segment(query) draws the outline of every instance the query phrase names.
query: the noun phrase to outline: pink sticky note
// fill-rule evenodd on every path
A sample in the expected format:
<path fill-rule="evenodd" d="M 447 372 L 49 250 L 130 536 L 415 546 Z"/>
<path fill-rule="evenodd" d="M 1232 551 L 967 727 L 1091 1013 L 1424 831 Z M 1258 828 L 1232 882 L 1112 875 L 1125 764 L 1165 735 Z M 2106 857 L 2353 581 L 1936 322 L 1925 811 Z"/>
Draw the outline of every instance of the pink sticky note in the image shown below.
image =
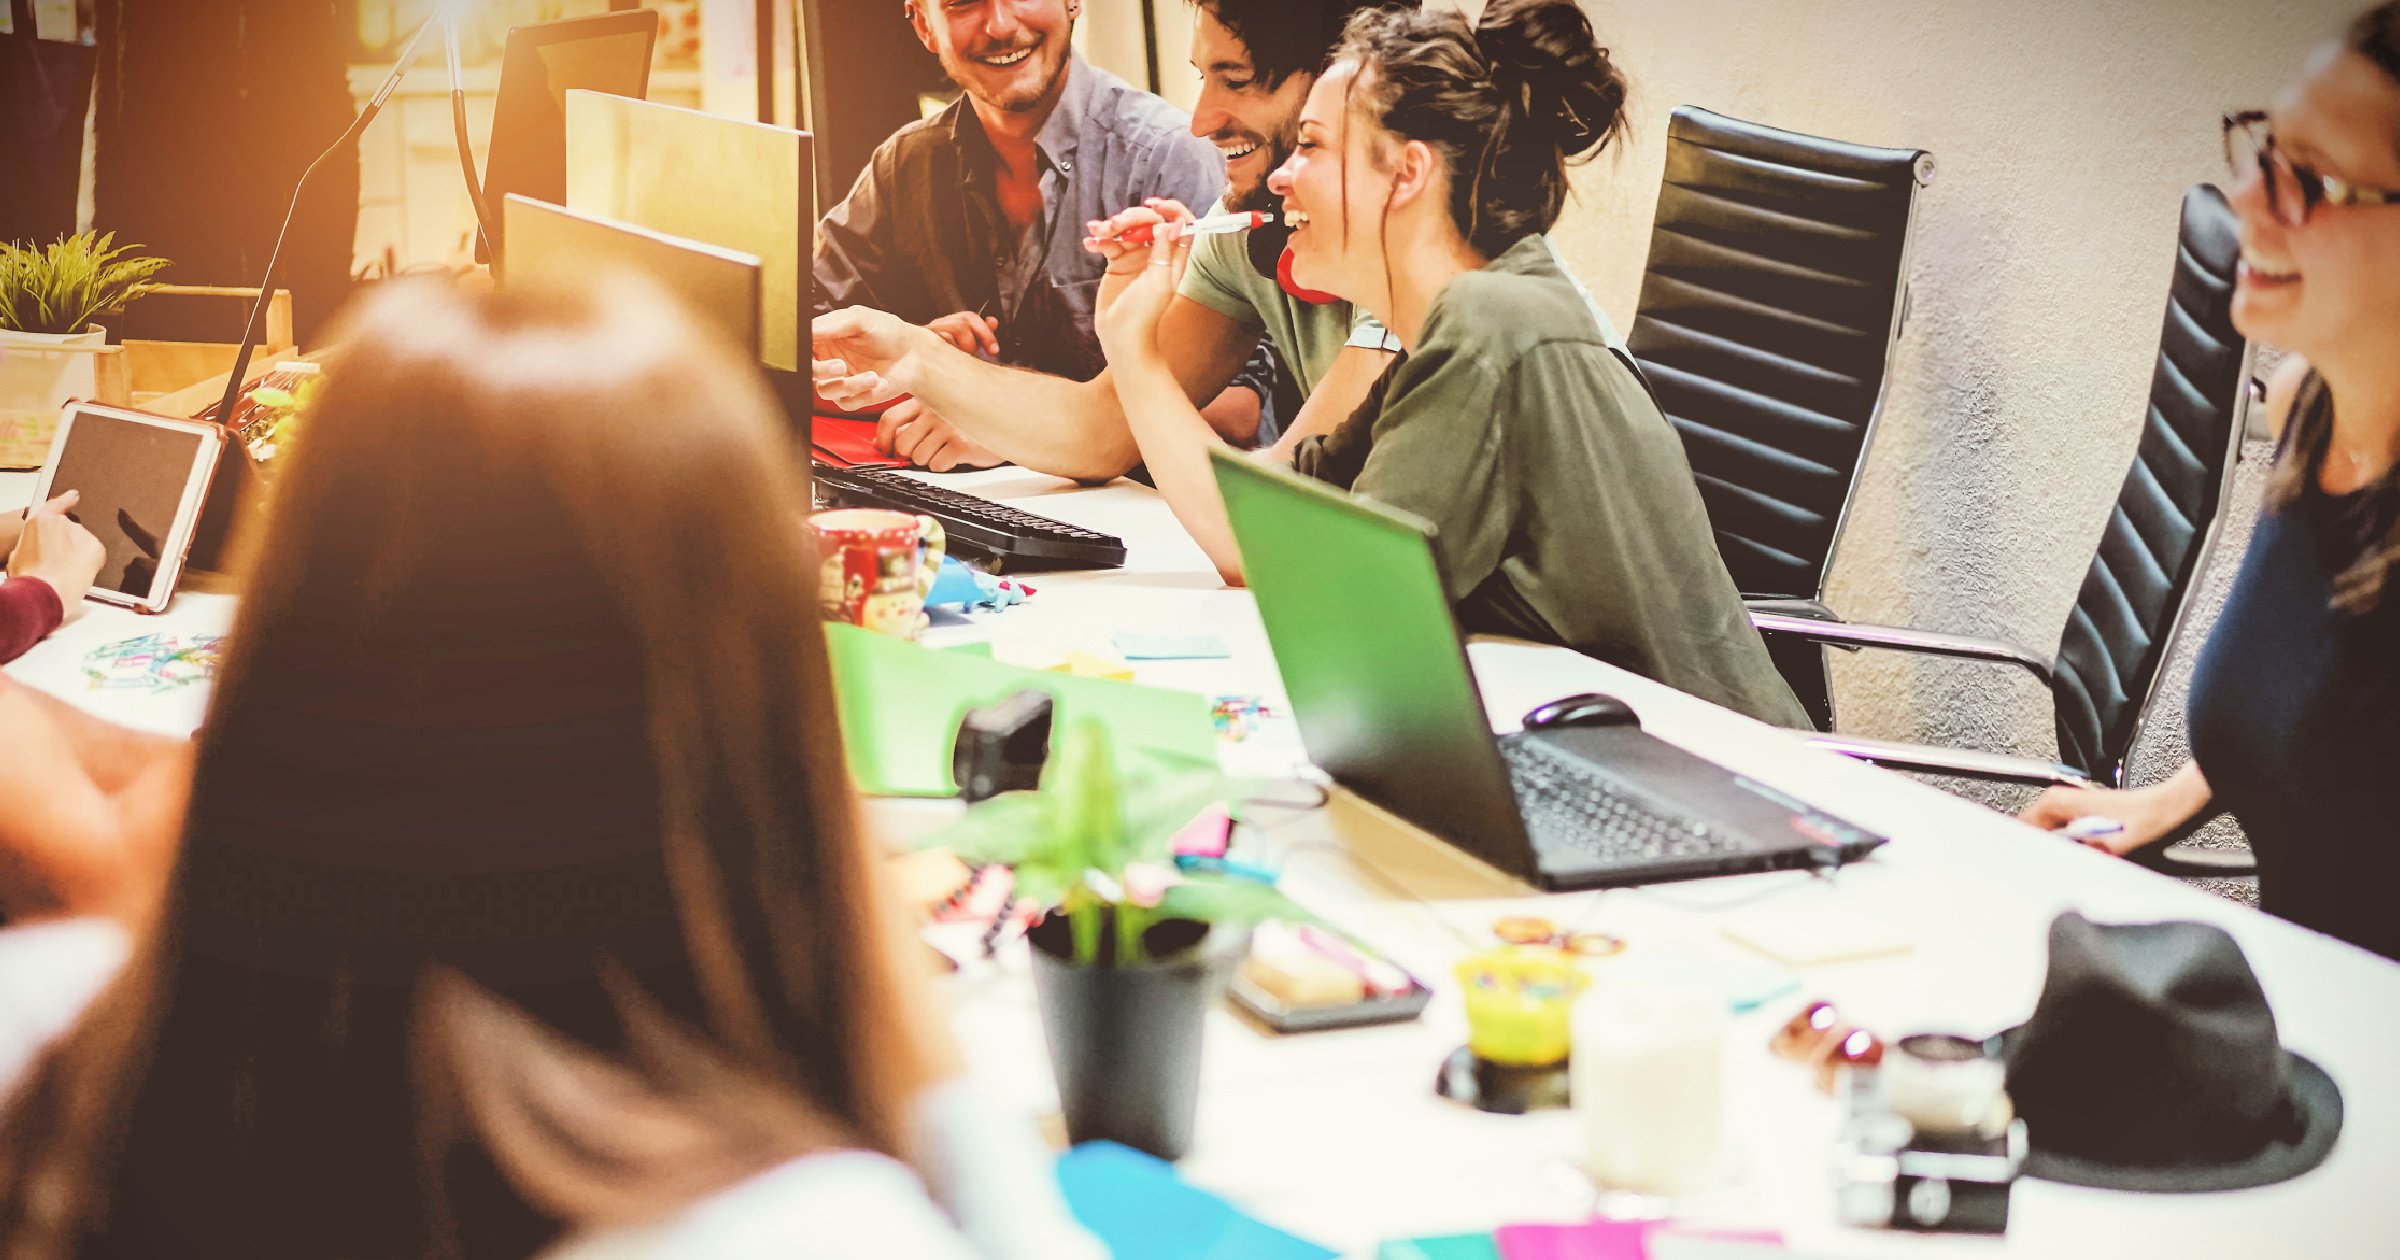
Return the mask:
<path fill-rule="evenodd" d="M 1598 1219 L 1571 1225 L 1530 1224 L 1499 1227 L 1493 1235 L 1501 1260 L 1648 1260 L 1647 1239 L 1653 1231 L 1663 1230 L 1686 1236 L 1775 1245 L 1781 1245 L 1781 1235 L 1771 1231 L 1740 1231 L 1682 1228 L 1669 1221 L 1621 1221 Z"/>
<path fill-rule="evenodd" d="M 1227 806 L 1216 803 L 1205 809 L 1171 838 L 1170 850 L 1174 855 L 1222 858 L 1228 850 L 1232 822 Z"/>

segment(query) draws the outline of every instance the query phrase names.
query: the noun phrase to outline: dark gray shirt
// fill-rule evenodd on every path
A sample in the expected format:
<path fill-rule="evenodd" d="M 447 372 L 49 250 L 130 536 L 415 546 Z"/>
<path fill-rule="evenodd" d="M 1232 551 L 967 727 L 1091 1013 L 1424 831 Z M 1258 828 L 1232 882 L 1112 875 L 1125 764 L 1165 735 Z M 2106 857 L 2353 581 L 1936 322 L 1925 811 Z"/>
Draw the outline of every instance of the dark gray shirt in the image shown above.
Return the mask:
<path fill-rule="evenodd" d="M 964 97 L 933 118 L 905 126 L 877 149 L 849 195 L 821 222 L 814 262 L 816 311 L 864 304 L 921 324 L 960 310 L 999 317 L 1003 361 L 1081 380 L 1097 374 L 1102 362 L 1093 325 L 1094 304 L 1106 262 L 1083 248 L 1084 225 L 1155 197 L 1175 198 L 1196 211 L 1216 201 L 1224 182 L 1224 162 L 1214 145 L 1191 134 L 1186 113 L 1071 54 L 1058 106 L 1035 138 L 1043 199 L 1040 217 L 1021 235 L 1011 230 L 996 198 L 996 155 L 971 105 Z"/>

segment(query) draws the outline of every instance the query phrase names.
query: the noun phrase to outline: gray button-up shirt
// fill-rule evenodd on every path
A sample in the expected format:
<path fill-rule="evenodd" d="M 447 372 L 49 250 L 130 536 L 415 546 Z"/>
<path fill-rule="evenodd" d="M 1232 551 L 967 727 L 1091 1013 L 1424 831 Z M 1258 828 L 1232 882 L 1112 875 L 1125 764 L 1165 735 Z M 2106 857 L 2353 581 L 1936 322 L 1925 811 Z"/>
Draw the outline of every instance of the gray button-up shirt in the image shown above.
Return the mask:
<path fill-rule="evenodd" d="M 1021 235 L 1011 230 L 997 200 L 995 154 L 970 102 L 963 97 L 935 117 L 905 126 L 877 149 L 849 195 L 821 222 L 814 262 L 816 311 L 865 304 L 920 324 L 960 310 L 999 317 L 1003 361 L 1081 380 L 1096 375 L 1103 363 L 1093 328 L 1094 299 L 1106 262 L 1082 247 L 1085 224 L 1157 196 L 1177 199 L 1197 212 L 1215 201 L 1225 181 L 1222 157 L 1211 143 L 1191 135 L 1186 113 L 1070 53 L 1061 99 L 1035 139 L 1040 162 L 1041 214 Z"/>

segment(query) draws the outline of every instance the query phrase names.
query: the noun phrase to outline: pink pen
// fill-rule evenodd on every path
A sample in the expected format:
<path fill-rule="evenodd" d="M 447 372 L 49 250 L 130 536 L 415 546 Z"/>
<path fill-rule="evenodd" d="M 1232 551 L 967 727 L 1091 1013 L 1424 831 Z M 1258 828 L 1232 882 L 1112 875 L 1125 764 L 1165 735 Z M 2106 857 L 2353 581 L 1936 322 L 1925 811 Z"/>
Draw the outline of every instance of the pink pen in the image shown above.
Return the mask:
<path fill-rule="evenodd" d="M 1186 237 L 1244 231 L 1274 223 L 1275 217 L 1272 213 L 1254 211 L 1227 214 L 1191 221 L 1183 225 L 1180 235 Z M 1154 225 L 1142 224 L 1123 232 L 1117 239 L 1124 243 L 1146 245 L 1152 243 Z"/>

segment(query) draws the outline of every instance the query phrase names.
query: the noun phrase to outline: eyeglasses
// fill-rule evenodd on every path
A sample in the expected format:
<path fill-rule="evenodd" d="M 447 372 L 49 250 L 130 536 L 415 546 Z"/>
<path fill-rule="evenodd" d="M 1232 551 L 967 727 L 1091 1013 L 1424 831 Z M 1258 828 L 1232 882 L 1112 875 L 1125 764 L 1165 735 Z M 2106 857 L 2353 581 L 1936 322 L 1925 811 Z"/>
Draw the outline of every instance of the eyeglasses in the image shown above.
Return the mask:
<path fill-rule="evenodd" d="M 2228 167 L 2238 183 L 2264 172 L 2266 202 L 2279 221 L 2294 227 L 2305 224 L 2317 206 L 2379 206 L 2400 204 L 2400 192 L 2358 184 L 2340 177 L 2325 175 L 2292 160 L 2278 149 L 2265 112 L 2247 111 L 2223 117 L 2224 139 Z"/>

